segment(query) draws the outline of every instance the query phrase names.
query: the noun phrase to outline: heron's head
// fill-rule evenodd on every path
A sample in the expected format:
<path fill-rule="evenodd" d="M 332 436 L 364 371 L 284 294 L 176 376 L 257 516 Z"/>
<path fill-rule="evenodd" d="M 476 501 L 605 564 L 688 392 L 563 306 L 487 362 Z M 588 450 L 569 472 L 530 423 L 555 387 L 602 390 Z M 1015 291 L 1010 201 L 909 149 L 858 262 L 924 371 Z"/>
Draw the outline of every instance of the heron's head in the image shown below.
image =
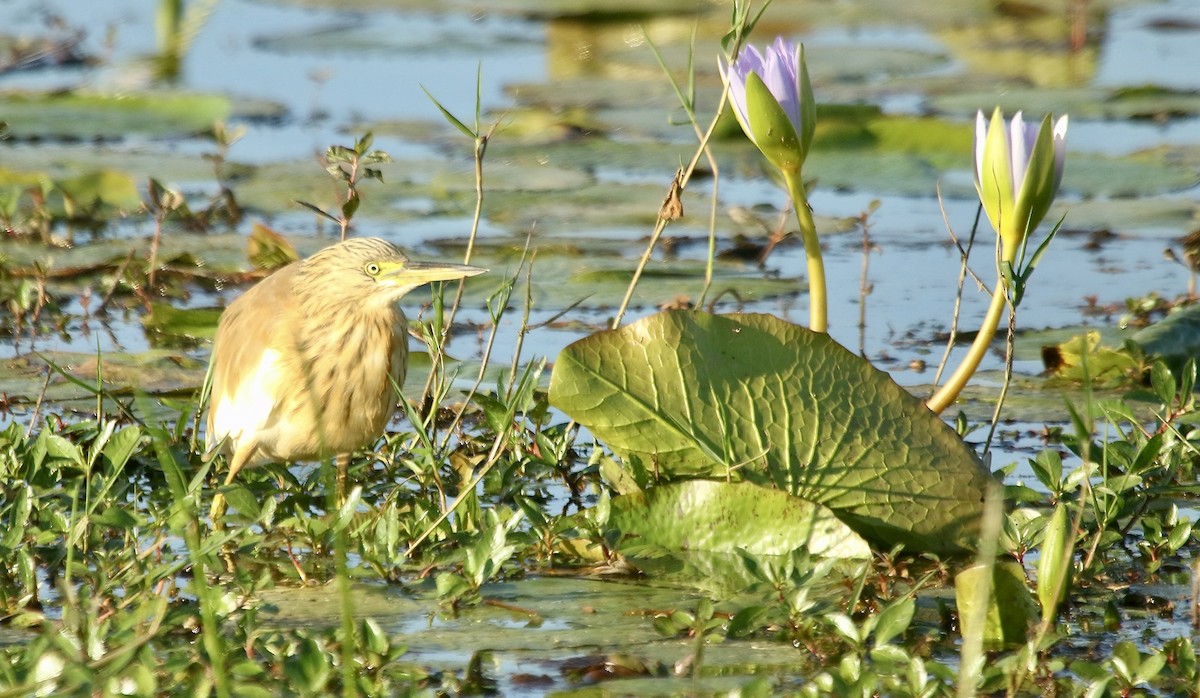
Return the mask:
<path fill-rule="evenodd" d="M 423 262 L 411 260 L 394 244 L 379 238 L 352 238 L 323 250 L 304 261 L 301 275 L 305 286 L 351 301 L 371 305 L 392 303 L 419 286 L 432 282 L 460 279 L 484 273 L 486 269 L 467 265 L 435 262 Z"/>

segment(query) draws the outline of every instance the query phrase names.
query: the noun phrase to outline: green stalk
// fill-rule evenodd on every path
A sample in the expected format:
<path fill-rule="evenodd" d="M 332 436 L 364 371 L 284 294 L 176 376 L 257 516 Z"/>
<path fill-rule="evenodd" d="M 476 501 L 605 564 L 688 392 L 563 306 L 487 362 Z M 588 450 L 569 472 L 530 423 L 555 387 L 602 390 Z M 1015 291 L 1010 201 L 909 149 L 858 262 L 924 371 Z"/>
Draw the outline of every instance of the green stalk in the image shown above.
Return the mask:
<path fill-rule="evenodd" d="M 809 328 L 813 331 L 823 333 L 827 332 L 827 302 L 825 270 L 820 246 L 811 209 L 808 204 L 801 174 L 797 167 L 796 171 L 783 171 L 796 215 L 806 256 L 810 299 L 810 321 Z"/>
<path fill-rule="evenodd" d="M 348 507 L 346 488 L 347 473 L 350 463 L 350 455 L 340 455 L 334 458 L 334 478 L 333 487 L 327 489 L 327 506 L 332 519 L 332 526 L 336 583 L 339 605 L 339 615 L 341 631 L 340 656 L 343 698 L 357 698 L 356 669 L 357 639 L 354 622 L 354 605 L 348 567 L 348 521 L 342 518 Z"/>
<path fill-rule="evenodd" d="M 1007 302 L 1006 285 L 1002 279 L 998 279 L 991 303 L 982 325 L 966 356 L 946 383 L 928 399 L 927 406 L 933 411 L 939 414 L 955 401 L 977 369 L 992 342 L 997 328 L 1003 317 Z"/>

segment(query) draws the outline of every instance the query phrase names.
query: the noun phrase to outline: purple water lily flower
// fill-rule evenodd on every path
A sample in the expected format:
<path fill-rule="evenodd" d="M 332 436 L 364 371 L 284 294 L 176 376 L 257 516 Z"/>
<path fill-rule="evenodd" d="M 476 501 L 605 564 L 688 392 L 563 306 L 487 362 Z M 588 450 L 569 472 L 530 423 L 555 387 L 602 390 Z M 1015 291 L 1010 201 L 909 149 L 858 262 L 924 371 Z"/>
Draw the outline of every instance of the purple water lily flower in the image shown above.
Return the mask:
<path fill-rule="evenodd" d="M 745 46 L 734 61 L 727 66 L 723 74 L 729 89 L 729 97 L 737 119 L 748 136 L 773 163 L 782 168 L 800 168 L 811 142 L 815 125 L 815 105 L 802 47 L 780 36 L 762 53 L 753 45 Z"/>

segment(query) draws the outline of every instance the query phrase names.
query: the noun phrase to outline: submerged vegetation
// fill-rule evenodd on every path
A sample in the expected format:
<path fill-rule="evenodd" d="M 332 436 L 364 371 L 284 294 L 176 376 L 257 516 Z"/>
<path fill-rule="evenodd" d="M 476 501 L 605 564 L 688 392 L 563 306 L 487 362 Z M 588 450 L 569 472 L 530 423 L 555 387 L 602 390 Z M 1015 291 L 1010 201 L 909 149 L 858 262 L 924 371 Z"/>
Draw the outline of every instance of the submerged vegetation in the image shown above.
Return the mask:
<path fill-rule="evenodd" d="M 942 391 L 906 386 L 825 332 L 839 322 L 821 243 L 850 228 L 861 232 L 860 328 L 865 331 L 877 203 L 846 221 L 821 215 L 820 191 L 891 183 L 893 193 L 935 195 L 927 172 L 971 164 L 970 128 L 952 118 L 892 115 L 873 105 L 820 103 L 822 74 L 809 75 L 805 49 L 781 39 L 764 53 L 749 47 L 776 10 L 736 2 L 719 27 L 664 47 L 642 26 L 642 50 L 659 66 L 695 140 L 604 141 L 606 110 L 648 111 L 615 93 L 602 109 L 538 109 L 536 89 L 524 112 L 484 115 L 478 74 L 473 119 L 442 105 L 436 81 L 426 91 L 455 135 L 456 170 L 428 156 L 390 156 L 380 134 L 438 132 L 430 124 L 374 123 L 297 174 L 291 165 L 242 165 L 229 158 L 243 131 L 223 123 L 284 118 L 268 104 L 232 105 L 226 97 L 148 90 L 133 103 L 81 93 L 12 96 L 0 105 L 14 142 L 207 132 L 206 152 L 158 173 L 159 161 L 61 162 L 39 146 L 9 149 L 0 178 L 0 296 L 13 349 L 0 366 L 0 696 L 79 695 L 735 694 L 740 695 L 1197 695 L 1194 507 L 1200 463 L 1192 294 L 1165 320 L 1160 297 L 1129 301 L 1128 311 L 1148 324 L 1121 347 L 1093 332 L 1044 343 L 1049 377 L 1032 388 L 1017 375 L 1020 318 L 1030 309 L 1076 210 L 1053 202 L 1060 187 L 1098 197 L 1097 162 L 1138 188 L 1196 180 L 1194 168 L 1156 156 L 1064 159 L 1066 120 L 979 117 L 972 180 L 997 238 L 977 230 L 955 241 L 946 280 L 986 287 L 992 305 L 962 367 Z M 370 450 L 349 460 L 343 494 L 330 464 L 274 464 L 244 471 L 224 486 L 225 459 L 203 454 L 204 367 L 222 299 L 337 238 L 447 217 L 457 237 L 426 241 L 446 257 L 493 268 L 492 274 L 433 289 L 411 329 L 428 350 L 413 358 L 399 418 Z M 216 3 L 162 2 L 156 81 L 179 81 L 189 47 Z M 1013 447 L 1003 411 L 1026 391 L 1051 395 L 1067 416 Z M 719 230 L 722 185 L 764 179 L 781 205 L 734 208 L 750 235 Z M 997 323 L 1007 338 L 1001 362 L 950 425 L 940 417 L 988 355 Z M 139 352 L 86 351 L 93 335 L 124 323 L 139 329 L 151 347 Z M 809 286 L 767 266 L 800 237 Z M 594 176 L 603 167 L 654 172 L 668 190 Z M 577 340 L 558 353 L 534 343 L 549 327 Z M 781 319 L 796 298 L 809 305 L 809 329 Z M 1052 109 L 1090 114 L 1086 97 L 1068 91 Z M 93 131 L 78 116 L 111 111 L 124 115 Z M 218 493 L 230 507 L 220 524 L 205 515 Z M 945 357 L 957 356 L 958 310 L 953 310 Z M 418 193 L 398 205 L 385 194 L 398 183 Z M 617 240 L 593 232 L 617 221 L 627 231 Z M 1043 92 L 1004 109 L 1041 109 Z M 1073 62 L 1089 56 L 1085 15 L 1083 43 L 1070 49 Z M 1059 223 L 1042 239 L 1030 239 L 1043 217 Z M 704 72 L 719 51 L 723 76 Z M 1153 93 L 1186 106 L 1185 94 Z"/>

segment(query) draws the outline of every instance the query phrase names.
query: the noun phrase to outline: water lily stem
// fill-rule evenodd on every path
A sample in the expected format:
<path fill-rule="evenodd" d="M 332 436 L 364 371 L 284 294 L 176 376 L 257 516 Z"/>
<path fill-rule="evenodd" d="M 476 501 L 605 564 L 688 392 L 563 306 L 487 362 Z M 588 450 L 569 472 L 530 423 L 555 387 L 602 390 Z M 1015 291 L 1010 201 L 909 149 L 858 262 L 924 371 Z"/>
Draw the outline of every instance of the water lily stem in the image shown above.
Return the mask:
<path fill-rule="evenodd" d="M 933 411 L 939 414 L 955 401 L 969 380 L 973 376 L 987 351 L 995 335 L 996 330 L 1003 317 L 1007 305 L 1006 286 L 1001 278 L 997 282 L 987 314 L 979 331 L 966 356 L 946 383 L 929 398 L 926 405 Z"/>
<path fill-rule="evenodd" d="M 801 174 L 798 170 L 793 172 L 784 171 L 784 175 L 794 207 L 807 260 L 807 266 L 810 302 L 810 320 L 809 329 L 816 332 L 827 332 L 827 300 L 825 271 L 821 249 L 811 209 L 808 204 Z"/>

